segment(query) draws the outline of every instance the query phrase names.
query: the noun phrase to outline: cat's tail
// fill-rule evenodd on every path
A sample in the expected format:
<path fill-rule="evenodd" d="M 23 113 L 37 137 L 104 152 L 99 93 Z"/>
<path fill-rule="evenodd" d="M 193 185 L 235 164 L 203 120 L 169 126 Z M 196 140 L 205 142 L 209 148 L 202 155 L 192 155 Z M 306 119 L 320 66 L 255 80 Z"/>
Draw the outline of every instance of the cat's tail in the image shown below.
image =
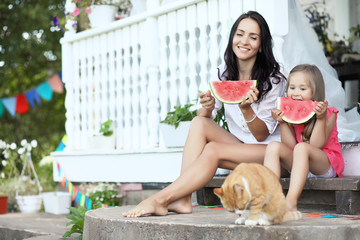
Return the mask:
<path fill-rule="evenodd" d="M 283 222 L 295 220 L 298 220 L 302 218 L 302 216 L 301 212 L 297 211 L 286 211 L 283 217 Z"/>

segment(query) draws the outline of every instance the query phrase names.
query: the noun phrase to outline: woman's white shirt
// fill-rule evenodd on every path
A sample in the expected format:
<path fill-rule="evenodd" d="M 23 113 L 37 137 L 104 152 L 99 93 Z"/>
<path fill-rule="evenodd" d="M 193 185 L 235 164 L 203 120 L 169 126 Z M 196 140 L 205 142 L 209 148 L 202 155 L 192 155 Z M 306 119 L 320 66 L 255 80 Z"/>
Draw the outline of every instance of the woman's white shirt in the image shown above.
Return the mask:
<path fill-rule="evenodd" d="M 270 135 L 262 142 L 258 142 L 249 129 L 242 113 L 238 105 L 238 104 L 224 104 L 225 112 L 225 116 L 230 132 L 234 135 L 241 141 L 245 143 L 261 143 L 265 144 L 274 141 L 281 141 L 280 136 L 280 129 L 278 126 L 278 122 L 272 118 L 271 109 L 276 108 L 276 103 L 277 97 L 281 97 L 285 95 L 285 81 L 284 79 L 277 84 L 276 84 L 279 80 L 275 78 L 270 78 L 272 89 L 264 96 L 260 102 L 256 102 L 251 104 L 253 110 L 257 117 L 263 121 L 266 125 Z M 222 102 L 215 98 L 215 108 L 212 113 L 212 118 L 215 118 L 218 110 L 222 107 Z"/>

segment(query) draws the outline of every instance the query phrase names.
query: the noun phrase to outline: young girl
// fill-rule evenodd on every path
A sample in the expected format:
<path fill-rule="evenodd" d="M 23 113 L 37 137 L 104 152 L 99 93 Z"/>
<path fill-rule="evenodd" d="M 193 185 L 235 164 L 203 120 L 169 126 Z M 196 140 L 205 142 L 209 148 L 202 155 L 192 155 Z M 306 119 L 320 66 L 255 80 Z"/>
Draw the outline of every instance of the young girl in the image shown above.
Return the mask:
<path fill-rule="evenodd" d="M 272 117 L 280 123 L 281 135 L 281 142 L 272 142 L 267 146 L 264 161 L 264 165 L 271 169 L 279 178 L 282 171 L 284 178 L 291 171 L 289 191 L 286 197 L 287 207 L 289 211 L 297 211 L 297 202 L 303 189 L 307 177 L 321 177 L 326 178 L 343 176 L 344 163 L 341 146 L 338 140 L 338 135 L 336 121 L 338 110 L 333 107 L 328 107 L 328 103 L 325 99 L 325 90 L 323 78 L 321 72 L 316 66 L 304 64 L 294 67 L 290 72 L 287 85 L 287 96 L 295 100 L 301 101 L 310 100 L 319 102 L 314 109 L 316 115 L 305 124 L 288 124 L 282 120 L 283 112 L 277 109 L 272 109 Z"/>
<path fill-rule="evenodd" d="M 180 176 L 170 185 L 142 202 L 132 210 L 122 214 L 126 217 L 137 217 L 147 215 L 165 215 L 170 211 L 178 213 L 192 213 L 191 194 L 207 184 L 213 177 L 218 167 L 228 169 L 234 169 L 240 162 L 252 162 L 263 163 L 266 146 L 267 142 L 280 140 L 280 131 L 276 131 L 278 123 L 272 118 L 270 109 L 275 105 L 276 99 L 284 93 L 285 87 L 284 78 L 279 69 L 279 65 L 274 58 L 272 50 L 272 40 L 268 25 L 262 16 L 256 12 L 250 11 L 240 16 L 233 25 L 227 47 L 224 54 L 225 66 L 218 68 L 217 77 L 221 80 L 243 80 L 256 79 L 259 85 L 248 94 L 248 99 L 239 104 L 224 104 L 226 118 L 230 132 L 228 132 L 212 120 L 222 105 L 218 100 L 213 97 L 209 91 L 200 94 L 200 102 L 202 106 L 197 113 L 197 117 L 193 119 L 184 148 Z"/>

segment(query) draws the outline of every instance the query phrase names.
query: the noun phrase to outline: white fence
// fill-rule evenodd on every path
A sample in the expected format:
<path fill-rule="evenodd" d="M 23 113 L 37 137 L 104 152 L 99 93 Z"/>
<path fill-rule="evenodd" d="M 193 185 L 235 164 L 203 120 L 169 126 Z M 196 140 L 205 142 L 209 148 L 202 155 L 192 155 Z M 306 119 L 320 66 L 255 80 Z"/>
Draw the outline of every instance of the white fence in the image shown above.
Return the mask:
<path fill-rule="evenodd" d="M 223 55 L 228 39 L 228 35 L 232 24 L 241 13 L 250 10 L 257 10 L 263 15 L 269 24 L 274 38 L 277 58 L 281 60 L 280 54 L 282 38 L 287 32 L 287 0 L 179 0 L 160 6 L 157 0 L 148 0 L 151 7 L 146 12 L 114 22 L 106 26 L 66 36 L 61 41 L 62 46 L 63 78 L 67 92 L 65 101 L 66 113 L 67 150 L 88 149 L 88 137 L 99 129 L 100 123 L 110 119 L 114 120 L 114 127 L 116 138 L 116 148 L 132 150 L 157 148 L 162 145 L 159 139 L 159 123 L 175 105 L 190 103 L 198 97 L 198 89 L 207 88 L 207 83 L 215 69 L 222 61 Z"/>

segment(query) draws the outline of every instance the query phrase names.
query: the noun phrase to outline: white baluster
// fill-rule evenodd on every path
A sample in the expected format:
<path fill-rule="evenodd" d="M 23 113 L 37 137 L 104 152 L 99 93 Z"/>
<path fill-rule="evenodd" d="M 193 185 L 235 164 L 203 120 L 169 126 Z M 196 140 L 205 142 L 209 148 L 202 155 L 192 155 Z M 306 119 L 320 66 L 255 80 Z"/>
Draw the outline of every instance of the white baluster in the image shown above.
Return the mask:
<path fill-rule="evenodd" d="M 101 92 L 100 79 L 101 81 L 100 72 L 100 43 L 101 45 L 99 36 L 95 36 L 97 37 L 94 37 L 93 45 L 94 55 L 94 114 L 94 121 L 95 131 L 98 131 L 101 121 L 101 110 L 100 110 L 102 106 L 101 103 L 101 95 L 100 90 Z"/>
<path fill-rule="evenodd" d="M 186 29 L 187 25 L 187 14 L 185 10 L 186 9 L 180 9 L 177 13 L 177 33 L 179 37 L 178 45 L 177 46 L 179 54 L 178 61 L 178 73 L 179 89 L 178 87 L 180 104 L 183 105 L 189 103 L 190 101 L 188 93 L 188 88 L 187 83 L 189 79 L 188 74 L 188 62 L 187 60 L 188 56 L 187 50 L 188 46 Z"/>
<path fill-rule="evenodd" d="M 207 6 L 207 2 L 202 2 L 198 4 L 198 13 L 197 15 L 198 19 L 197 19 L 200 31 L 199 39 L 200 43 L 199 55 L 200 73 L 201 82 L 199 88 L 202 89 L 207 89 L 208 87 L 208 81 L 210 77 L 209 74 L 207 67 L 207 66 L 209 58 L 208 52 L 209 54 L 209 45 L 208 26 Z"/>
<path fill-rule="evenodd" d="M 209 35 L 209 58 L 210 66 L 208 69 L 210 76 L 210 80 L 215 80 L 217 79 L 212 79 L 216 70 L 216 69 L 219 64 L 220 56 L 220 51 L 219 53 L 220 47 L 217 42 L 219 23 L 219 14 L 218 9 L 219 11 L 218 1 L 216 0 L 209 0 L 208 3 L 208 11 L 209 19 L 210 32 Z"/>
<path fill-rule="evenodd" d="M 169 29 L 168 27 L 169 43 L 169 54 L 170 52 L 169 59 L 169 65 L 170 75 L 169 80 L 170 86 L 169 93 L 171 109 L 172 111 L 174 106 L 178 105 L 178 96 L 179 92 L 178 81 L 179 81 L 177 72 L 178 70 L 178 57 L 177 52 L 178 48 L 176 26 L 176 12 L 172 12 L 168 14 L 168 23 Z"/>
<path fill-rule="evenodd" d="M 86 41 L 84 40 L 80 41 L 79 48 L 79 56 L 80 70 L 79 83 L 80 99 L 79 103 L 80 111 L 79 110 L 80 116 L 80 124 L 81 128 L 80 133 L 81 145 L 81 149 L 85 149 L 87 146 L 88 134 L 87 130 L 88 126 L 88 122 L 87 107 L 89 105 L 87 97 L 87 82 L 86 61 Z"/>
<path fill-rule="evenodd" d="M 126 149 L 128 149 L 132 148 L 131 143 L 132 145 L 132 136 L 133 138 L 131 131 L 132 126 L 131 105 L 131 77 L 130 73 L 131 69 L 130 64 L 129 58 L 130 60 L 130 40 L 129 38 L 130 30 L 127 26 L 123 32 L 124 36 L 123 40 L 124 48 L 124 89 L 124 110 L 125 117 L 124 115 L 125 124 L 124 135 L 126 140 L 124 143 Z"/>
<path fill-rule="evenodd" d="M 187 8 L 187 28 L 189 32 L 189 37 L 188 42 L 189 46 L 188 59 L 188 64 L 189 70 L 188 74 L 189 80 L 189 96 L 190 100 L 192 100 L 198 98 L 199 92 L 198 94 L 198 89 L 199 89 L 203 91 L 206 89 L 200 89 L 199 86 L 199 76 L 196 70 L 198 63 L 198 52 L 200 43 L 196 35 L 198 31 L 197 28 L 197 20 L 196 22 L 197 12 L 196 5 L 193 5 Z"/>
<path fill-rule="evenodd" d="M 159 54 L 157 22 L 154 17 L 148 17 L 145 23 L 143 31 L 148 38 L 142 38 L 142 44 L 145 48 L 144 55 L 142 55 L 144 58 L 144 63 L 149 77 L 148 88 L 148 94 L 149 98 L 148 105 L 148 112 L 149 144 L 150 147 L 157 147 L 159 140 L 159 123 L 160 119 L 159 112 Z M 150 10 L 155 8 L 160 5 L 158 0 L 147 0 L 147 8 Z"/>
<path fill-rule="evenodd" d="M 74 64 L 72 56 L 72 44 L 66 42 L 62 44 L 62 79 L 65 84 L 66 92 L 65 102 L 66 114 L 65 112 L 66 117 L 65 128 L 68 138 L 65 150 L 72 150 L 74 147 L 74 111 L 73 107 L 74 97 L 74 90 L 73 86 L 74 78 L 73 80 L 74 72 Z"/>
<path fill-rule="evenodd" d="M 159 63 L 160 69 L 160 90 L 159 94 L 160 110 L 160 117 L 162 121 L 166 116 L 167 112 L 169 111 L 171 106 L 168 105 L 169 91 L 168 84 L 169 86 L 169 79 L 167 75 L 169 66 L 168 55 L 167 53 L 169 49 L 168 41 L 167 26 L 168 28 L 167 21 L 167 16 L 161 16 L 158 18 L 159 30 L 159 38 L 160 42 L 159 46 L 160 50 L 160 65 Z"/>
<path fill-rule="evenodd" d="M 138 30 L 137 26 L 132 25 L 130 31 L 132 52 L 131 56 L 132 60 L 131 70 L 132 86 L 132 99 L 131 103 L 132 107 L 132 120 L 133 118 L 132 133 L 133 138 L 132 141 L 132 148 L 137 150 L 140 146 L 140 109 L 140 84 L 141 86 L 140 78 L 138 60 L 140 56 L 138 50 L 139 39 L 138 34 Z"/>
<path fill-rule="evenodd" d="M 116 105 L 115 98 L 115 78 L 116 80 L 115 73 L 115 44 L 116 44 L 115 40 L 115 36 L 114 32 L 110 32 L 107 37 L 108 53 L 108 70 L 109 68 L 108 77 L 108 84 L 109 82 L 108 89 L 108 107 L 109 111 L 108 115 L 108 119 L 115 121 L 115 109 Z"/>
<path fill-rule="evenodd" d="M 123 75 L 124 71 L 122 61 L 123 63 L 124 58 L 123 57 L 123 38 L 124 38 L 122 30 L 118 30 L 115 35 L 115 39 L 116 43 L 115 45 L 117 54 L 116 55 L 116 82 L 117 80 L 116 87 L 116 125 L 116 149 L 120 149 L 124 147 L 124 113 L 123 115 L 124 109 L 124 90 L 123 81 L 124 77 Z"/>

